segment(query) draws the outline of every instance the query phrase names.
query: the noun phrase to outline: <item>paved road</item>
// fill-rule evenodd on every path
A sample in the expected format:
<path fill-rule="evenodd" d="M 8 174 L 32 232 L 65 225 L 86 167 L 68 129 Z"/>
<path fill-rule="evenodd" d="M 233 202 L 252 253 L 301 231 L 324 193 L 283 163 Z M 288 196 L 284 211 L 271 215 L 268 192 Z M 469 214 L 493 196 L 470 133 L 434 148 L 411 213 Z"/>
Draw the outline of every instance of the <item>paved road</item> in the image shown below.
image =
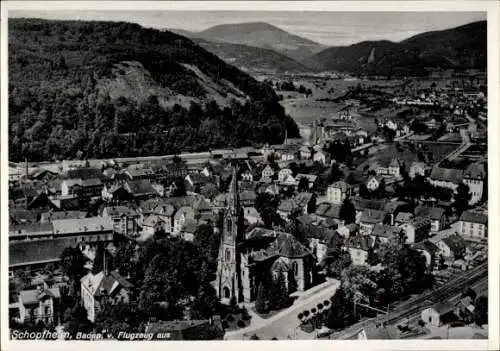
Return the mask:
<path fill-rule="evenodd" d="M 299 324 L 297 316 L 302 311 L 316 307 L 318 303 L 322 302 L 334 295 L 336 290 L 340 285 L 340 281 L 336 280 L 332 280 L 329 287 L 318 292 L 305 299 L 296 301 L 291 307 L 267 319 L 254 320 L 248 327 L 238 330 L 225 333 L 225 340 L 238 340 L 247 339 L 255 333 L 261 339 L 271 339 L 276 336 L 279 340 L 287 339 L 289 335 L 293 337 Z"/>

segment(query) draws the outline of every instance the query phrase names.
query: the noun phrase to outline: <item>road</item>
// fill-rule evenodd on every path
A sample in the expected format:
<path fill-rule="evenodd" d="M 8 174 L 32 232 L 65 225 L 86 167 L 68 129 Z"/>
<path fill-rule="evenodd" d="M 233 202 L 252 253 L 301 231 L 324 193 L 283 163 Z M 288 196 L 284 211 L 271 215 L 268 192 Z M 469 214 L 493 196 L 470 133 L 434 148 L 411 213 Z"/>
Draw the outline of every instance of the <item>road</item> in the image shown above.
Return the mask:
<path fill-rule="evenodd" d="M 388 315 L 383 315 L 364 320 L 346 329 L 331 335 L 330 339 L 346 339 L 354 335 L 362 328 L 373 323 L 377 325 L 384 323 L 390 324 L 394 324 L 401 320 L 411 317 L 419 313 L 425 308 L 434 303 L 445 301 L 452 297 L 462 293 L 468 286 L 472 286 L 487 278 L 488 274 L 487 266 L 487 262 L 482 264 L 434 289 L 414 297 L 395 306 L 391 306 L 392 310 Z"/>
<path fill-rule="evenodd" d="M 289 308 L 267 319 L 263 319 L 253 320 L 251 324 L 247 327 L 239 330 L 227 332 L 225 335 L 225 340 L 240 340 L 247 339 L 255 333 L 261 339 L 271 339 L 276 336 L 279 340 L 287 339 L 288 336 L 294 337 L 296 330 L 300 323 L 297 316 L 302 311 L 316 307 L 318 303 L 328 300 L 334 295 L 336 290 L 340 285 L 340 281 L 334 279 L 328 287 L 304 299 L 299 299 Z"/>

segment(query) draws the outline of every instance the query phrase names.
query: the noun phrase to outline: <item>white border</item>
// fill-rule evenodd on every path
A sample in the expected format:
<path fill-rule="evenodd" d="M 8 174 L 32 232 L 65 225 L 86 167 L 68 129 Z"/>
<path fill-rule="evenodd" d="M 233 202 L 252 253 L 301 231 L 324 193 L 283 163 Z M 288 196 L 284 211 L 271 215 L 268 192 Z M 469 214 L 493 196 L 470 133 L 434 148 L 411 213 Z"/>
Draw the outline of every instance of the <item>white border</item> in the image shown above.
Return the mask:
<path fill-rule="evenodd" d="M 2 1 L 1 6 L 1 116 L 0 132 L 1 168 L 0 178 L 1 184 L 1 264 L 1 350 L 41 350 L 95 349 L 108 348 L 133 349 L 140 347 L 162 350 L 171 347 L 193 350 L 203 348 L 207 350 L 233 350 L 237 347 L 242 350 L 251 350 L 256 346 L 260 348 L 282 347 L 287 350 L 330 350 L 334 349 L 349 350 L 486 350 L 500 350 L 498 324 L 500 320 L 499 311 L 499 264 L 500 242 L 498 237 L 500 206 L 499 180 L 500 170 L 498 136 L 500 135 L 499 106 L 499 69 L 500 65 L 499 54 L 499 1 L 462 1 L 293 1 L 289 2 L 277 1 L 161 1 L 66 1 Z M 7 193 L 8 189 L 7 130 L 8 75 L 7 68 L 7 10 L 49 10 L 55 10 L 142 10 L 191 10 L 195 11 L 210 10 L 257 11 L 361 11 L 392 12 L 465 11 L 476 12 L 485 10 L 488 14 L 488 76 L 489 126 L 488 130 L 489 144 L 489 303 L 489 340 L 422 340 L 360 341 L 273 341 L 173 342 L 147 342 L 136 343 L 118 342 L 44 342 L 38 341 L 22 342 L 9 340 L 8 329 L 8 256 L 8 202 Z"/>

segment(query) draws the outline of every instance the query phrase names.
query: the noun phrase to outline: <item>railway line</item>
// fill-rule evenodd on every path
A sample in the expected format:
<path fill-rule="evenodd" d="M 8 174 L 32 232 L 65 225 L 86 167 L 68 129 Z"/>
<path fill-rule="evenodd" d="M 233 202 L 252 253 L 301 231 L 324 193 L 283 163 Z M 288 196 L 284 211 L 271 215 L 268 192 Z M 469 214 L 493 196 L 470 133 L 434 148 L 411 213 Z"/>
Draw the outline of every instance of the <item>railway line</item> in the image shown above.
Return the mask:
<path fill-rule="evenodd" d="M 385 324 L 394 324 L 403 319 L 411 317 L 420 312 L 426 307 L 438 302 L 445 301 L 451 297 L 461 293 L 468 287 L 478 283 L 488 275 L 487 262 L 482 264 L 436 288 L 402 302 L 393 307 L 392 311 L 385 315 L 380 315 L 376 317 L 364 320 L 337 333 L 331 334 L 330 339 L 347 339 L 355 334 L 364 327 L 370 324 L 380 325 Z"/>

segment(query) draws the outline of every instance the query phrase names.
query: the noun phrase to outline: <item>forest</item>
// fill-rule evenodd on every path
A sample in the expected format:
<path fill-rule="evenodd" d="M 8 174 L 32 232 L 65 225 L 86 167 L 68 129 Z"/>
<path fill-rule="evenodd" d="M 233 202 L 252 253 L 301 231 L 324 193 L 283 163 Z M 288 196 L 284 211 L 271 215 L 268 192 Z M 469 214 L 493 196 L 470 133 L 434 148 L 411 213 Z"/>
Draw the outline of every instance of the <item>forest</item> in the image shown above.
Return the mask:
<path fill-rule="evenodd" d="M 170 32 L 144 28 L 136 24 L 117 22 L 52 21 L 38 19 L 10 19 L 9 24 L 9 160 L 14 161 L 28 160 L 35 161 L 81 158 L 98 158 L 153 155 L 208 150 L 212 148 L 233 147 L 283 142 L 286 129 L 289 137 L 299 137 L 298 127 L 279 104 L 277 95 L 269 84 L 258 82 L 249 75 L 226 63 L 188 39 Z M 111 79 L 113 67 L 117 64 L 130 61 L 139 62 L 157 86 L 169 91 L 176 96 L 189 97 L 190 104 L 173 104 L 170 108 L 160 103 L 158 96 L 151 94 L 141 101 L 123 96 L 113 98 L 99 87 L 102 79 Z M 244 101 L 233 99 L 224 107 L 211 97 L 211 92 L 186 65 L 194 66 L 213 82 L 221 82 L 218 88 L 231 85 L 246 95 Z M 220 94 L 226 94 L 222 88 Z"/>

